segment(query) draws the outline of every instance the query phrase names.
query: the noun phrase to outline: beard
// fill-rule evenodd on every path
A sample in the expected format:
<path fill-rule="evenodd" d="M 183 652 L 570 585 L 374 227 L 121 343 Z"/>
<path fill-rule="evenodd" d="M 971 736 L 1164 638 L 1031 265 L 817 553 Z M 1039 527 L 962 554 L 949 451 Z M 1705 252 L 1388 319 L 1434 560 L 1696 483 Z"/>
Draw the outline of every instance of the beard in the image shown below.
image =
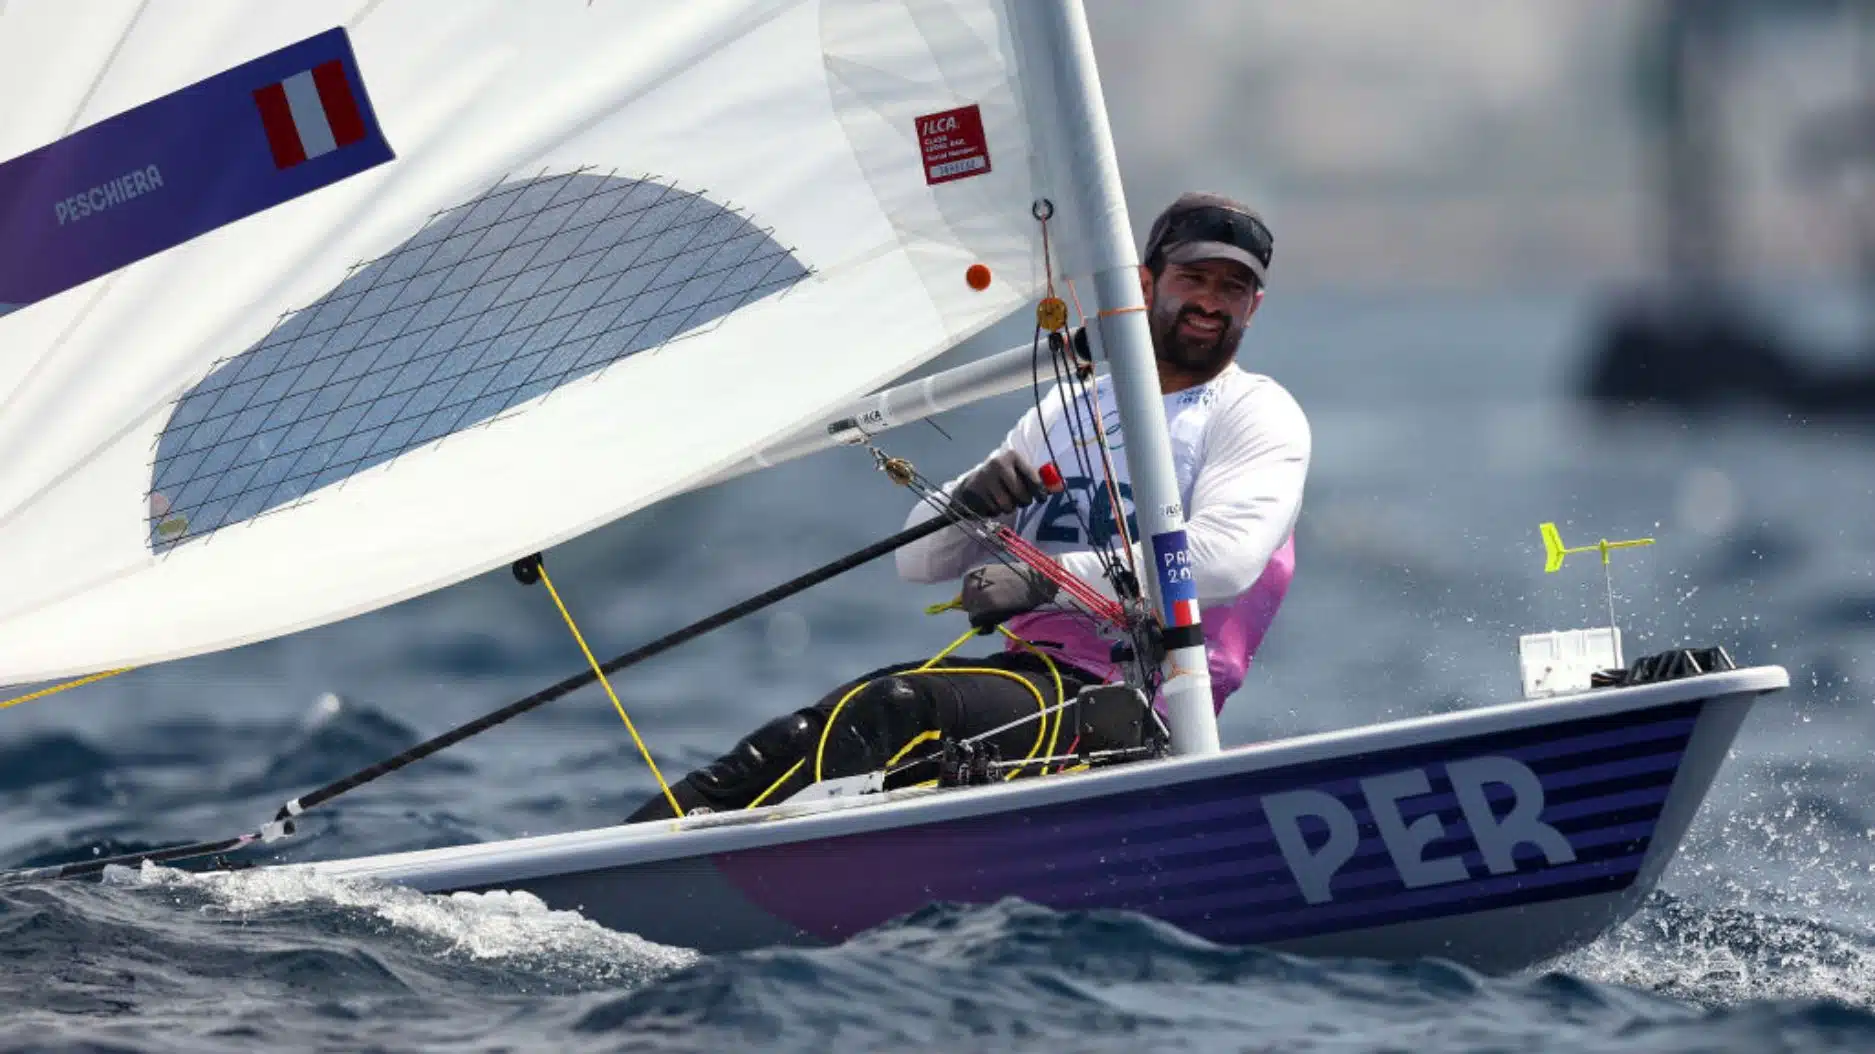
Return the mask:
<path fill-rule="evenodd" d="M 1244 321 L 1224 314 L 1213 314 L 1181 301 L 1162 296 L 1155 299 L 1149 318 L 1155 353 L 1158 358 L 1182 369 L 1199 373 L 1210 373 L 1220 370 L 1235 357 L 1243 334 Z M 1222 328 L 1216 337 L 1202 338 L 1183 330 L 1183 323 L 1191 319 L 1214 320 L 1222 323 Z"/>

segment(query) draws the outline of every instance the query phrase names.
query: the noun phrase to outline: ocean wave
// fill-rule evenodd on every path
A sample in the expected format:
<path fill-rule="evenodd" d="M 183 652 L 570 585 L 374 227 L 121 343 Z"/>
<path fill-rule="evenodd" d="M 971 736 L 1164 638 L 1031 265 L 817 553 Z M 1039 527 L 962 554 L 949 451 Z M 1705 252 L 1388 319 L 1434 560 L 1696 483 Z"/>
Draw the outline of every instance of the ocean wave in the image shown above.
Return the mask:
<path fill-rule="evenodd" d="M 765 951 L 711 958 L 617 998 L 586 997 L 570 1031 L 632 1038 L 635 1048 L 658 1051 L 883 1049 L 1107 1050 L 1398 1051 L 1571 1051 L 1772 1050 L 1769 1038 L 1848 1036 L 1875 1045 L 1875 1014 L 1816 999 L 1712 1009 L 1622 983 L 1556 970 L 1518 978 L 1492 979 L 1447 962 L 1304 958 L 1267 950 L 1218 947 L 1141 916 L 1122 913 L 1056 912 L 1011 900 L 987 907 L 934 906 L 829 949 Z"/>

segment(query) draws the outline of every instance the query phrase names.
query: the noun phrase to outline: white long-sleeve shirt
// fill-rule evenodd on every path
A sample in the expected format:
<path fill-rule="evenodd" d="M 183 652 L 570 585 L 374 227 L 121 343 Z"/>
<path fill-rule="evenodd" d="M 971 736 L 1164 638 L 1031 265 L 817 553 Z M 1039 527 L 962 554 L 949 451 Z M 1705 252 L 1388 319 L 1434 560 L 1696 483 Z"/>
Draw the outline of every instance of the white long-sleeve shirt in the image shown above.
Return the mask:
<path fill-rule="evenodd" d="M 1312 443 L 1307 419 L 1293 397 L 1273 379 L 1244 371 L 1234 363 L 1208 383 L 1164 396 L 1175 473 L 1187 520 L 1186 535 L 1201 610 L 1216 707 L 1238 687 L 1288 587 L 1294 568 L 1293 533 L 1302 498 Z M 1058 389 L 1043 399 L 1041 411 L 1027 411 L 993 454 L 1015 449 L 1034 467 L 1053 461 L 1064 478 L 1065 490 L 1002 519 L 1085 581 L 1111 596 L 1113 592 L 1089 543 L 1110 544 L 1116 529 L 1106 478 L 1086 405 L 1074 404 L 1085 446 L 1077 448 Z M 1118 673 L 1109 656 L 1115 634 L 1092 618 L 1060 602 L 1010 620 L 1010 631 L 1076 666 L 1110 679 Z M 967 534 L 953 527 L 898 550 L 897 565 L 902 578 L 920 582 L 945 582 L 995 558 Z M 1134 521 L 1125 445 L 1110 385 L 1103 380 L 1099 389 L 1100 426 L 1106 429 L 1139 574 L 1151 574 Z M 908 527 L 937 514 L 920 502 L 907 520 Z M 944 486 L 948 495 L 968 476 L 966 472 Z"/>

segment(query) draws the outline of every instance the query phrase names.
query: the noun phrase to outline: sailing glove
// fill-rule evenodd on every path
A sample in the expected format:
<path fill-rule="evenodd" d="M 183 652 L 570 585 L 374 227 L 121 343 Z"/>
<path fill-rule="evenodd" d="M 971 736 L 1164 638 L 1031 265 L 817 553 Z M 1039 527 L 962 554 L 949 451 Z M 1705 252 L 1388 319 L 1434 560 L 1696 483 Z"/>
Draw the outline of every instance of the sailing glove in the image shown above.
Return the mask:
<path fill-rule="evenodd" d="M 1057 585 L 1032 568 L 1010 566 L 998 563 L 976 568 L 964 575 L 961 602 L 973 628 L 986 632 L 1009 618 L 1025 613 L 1053 600 L 1058 590 Z"/>
<path fill-rule="evenodd" d="M 981 516 L 993 516 L 1011 513 L 1046 496 L 1047 492 L 1039 473 L 1016 451 L 1003 451 L 991 457 L 963 481 L 953 496 L 966 507 Z"/>

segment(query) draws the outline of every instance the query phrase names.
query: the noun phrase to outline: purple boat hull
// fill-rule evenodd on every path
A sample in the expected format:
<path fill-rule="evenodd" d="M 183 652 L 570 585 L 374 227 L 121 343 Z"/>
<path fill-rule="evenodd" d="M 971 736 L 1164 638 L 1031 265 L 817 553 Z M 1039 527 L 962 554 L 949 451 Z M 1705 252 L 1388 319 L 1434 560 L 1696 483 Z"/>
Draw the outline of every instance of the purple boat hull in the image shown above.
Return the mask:
<path fill-rule="evenodd" d="M 521 889 L 611 927 L 706 951 L 837 941 L 934 902 L 988 903 L 1012 896 L 1061 910 L 1115 909 L 1144 913 L 1216 943 L 1383 957 L 1445 956 L 1490 971 L 1514 970 L 1578 947 L 1626 917 L 1659 880 L 1756 696 L 1786 685 L 1784 670 L 1759 668 L 1541 702 L 1515 704 L 1087 774 L 958 791 L 873 796 L 314 866 L 330 874 L 373 875 L 431 890 Z"/>

